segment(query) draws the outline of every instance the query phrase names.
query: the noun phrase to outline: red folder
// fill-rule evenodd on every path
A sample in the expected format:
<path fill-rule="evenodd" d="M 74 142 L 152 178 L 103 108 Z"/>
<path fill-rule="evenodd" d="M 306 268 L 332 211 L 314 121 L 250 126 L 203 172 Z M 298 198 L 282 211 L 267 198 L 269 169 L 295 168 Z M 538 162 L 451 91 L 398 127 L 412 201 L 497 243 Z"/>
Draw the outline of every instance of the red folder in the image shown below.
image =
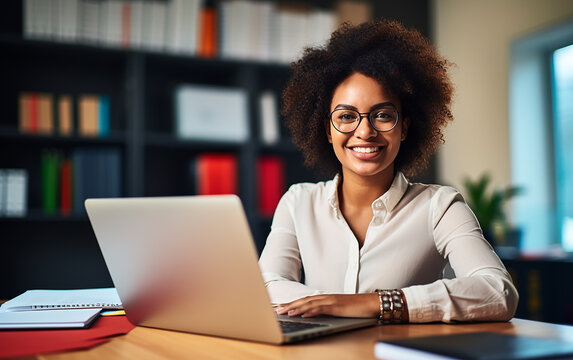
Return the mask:
<path fill-rule="evenodd" d="M 201 24 L 197 54 L 199 57 L 212 58 L 217 54 L 217 17 L 216 11 L 212 6 L 207 6 L 202 9 L 200 14 Z"/>
<path fill-rule="evenodd" d="M 273 215 L 277 205 L 285 190 L 285 173 L 283 160 L 277 156 L 261 156 L 258 161 L 258 186 L 259 192 L 258 196 L 259 210 L 262 216 L 270 217 Z"/>
<path fill-rule="evenodd" d="M 134 328 L 135 326 L 130 323 L 125 316 L 110 316 L 106 317 L 101 317 L 88 329 L 48 330 L 30 330 L 0 331 L 0 358 L 7 358 L 27 356 L 57 352 L 87 349 L 108 341 L 114 336 L 126 334 Z"/>
<path fill-rule="evenodd" d="M 197 194 L 202 195 L 233 194 L 238 194 L 237 167 L 237 160 L 235 154 L 219 153 L 205 153 L 198 156 L 196 162 L 196 170 Z"/>
<path fill-rule="evenodd" d="M 63 216 L 67 216 L 71 215 L 72 209 L 72 179 L 73 175 L 72 168 L 72 163 L 71 159 L 67 158 L 62 161 L 60 169 L 60 211 Z"/>
<path fill-rule="evenodd" d="M 28 132 L 31 134 L 37 134 L 39 131 L 39 119 L 40 115 L 39 112 L 38 95 L 35 93 L 30 93 L 29 96 L 29 117 L 30 115 Z"/>

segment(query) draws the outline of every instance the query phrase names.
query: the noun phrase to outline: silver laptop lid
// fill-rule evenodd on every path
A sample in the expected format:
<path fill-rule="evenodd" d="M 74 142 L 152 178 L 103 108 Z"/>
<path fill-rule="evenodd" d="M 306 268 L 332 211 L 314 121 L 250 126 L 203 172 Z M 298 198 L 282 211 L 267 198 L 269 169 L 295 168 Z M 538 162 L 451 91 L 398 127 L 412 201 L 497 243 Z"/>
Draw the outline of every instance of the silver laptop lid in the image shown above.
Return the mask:
<path fill-rule="evenodd" d="M 257 260 L 257 253 L 240 199 L 233 195 L 151 198 L 87 199 L 85 205 L 96 236 L 113 281 L 124 306 L 128 319 L 138 325 L 281 344 L 283 338 L 262 279 Z"/>

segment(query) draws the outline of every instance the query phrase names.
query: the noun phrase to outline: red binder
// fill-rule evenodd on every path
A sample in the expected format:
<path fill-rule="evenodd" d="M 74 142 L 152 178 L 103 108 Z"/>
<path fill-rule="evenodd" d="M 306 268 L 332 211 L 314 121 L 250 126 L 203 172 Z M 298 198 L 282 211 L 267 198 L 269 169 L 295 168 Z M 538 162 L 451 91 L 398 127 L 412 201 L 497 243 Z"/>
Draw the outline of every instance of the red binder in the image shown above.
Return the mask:
<path fill-rule="evenodd" d="M 115 336 L 126 334 L 134 328 L 135 326 L 130 323 L 125 316 L 109 316 L 107 317 L 101 317 L 88 329 L 43 330 L 22 330 L 4 331 L 0 332 L 0 358 L 7 358 L 29 356 L 57 352 L 87 349 L 108 341 Z"/>
<path fill-rule="evenodd" d="M 198 156 L 196 162 L 197 195 L 237 194 L 238 194 L 237 167 L 237 159 L 235 155 L 224 153 L 205 153 Z"/>
<path fill-rule="evenodd" d="M 258 198 L 259 208 L 261 215 L 268 217 L 272 216 L 280 199 L 285 191 L 285 179 L 284 164 L 281 158 L 277 156 L 261 156 L 258 161 L 258 184 L 259 194 Z"/>
<path fill-rule="evenodd" d="M 71 159 L 67 158 L 62 161 L 60 169 L 60 211 L 63 216 L 67 216 L 71 215 L 72 209 L 72 179 L 73 175 L 72 168 L 72 163 Z"/>
<path fill-rule="evenodd" d="M 218 36 L 217 31 L 217 16 L 215 8 L 211 6 L 206 6 L 200 11 L 201 27 L 199 31 L 199 42 L 197 52 L 198 57 L 213 58 L 217 53 L 217 40 Z"/>

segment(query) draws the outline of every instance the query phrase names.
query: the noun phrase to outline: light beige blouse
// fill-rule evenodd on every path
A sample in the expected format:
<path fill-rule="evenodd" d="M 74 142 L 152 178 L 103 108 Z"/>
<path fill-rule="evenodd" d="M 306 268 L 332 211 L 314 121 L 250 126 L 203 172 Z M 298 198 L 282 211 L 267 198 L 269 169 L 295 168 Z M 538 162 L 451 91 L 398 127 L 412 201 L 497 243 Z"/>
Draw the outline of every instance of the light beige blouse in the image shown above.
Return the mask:
<path fill-rule="evenodd" d="M 292 186 L 281 199 L 274 216 L 271 230 L 259 262 L 267 288 L 273 302 L 284 303 L 309 295 L 332 293 L 365 293 L 380 289 L 402 288 L 406 298 L 411 322 L 490 320 L 507 320 L 514 316 L 518 300 L 518 294 L 505 267 L 483 236 L 475 216 L 458 192 L 450 187 L 409 183 L 402 173 L 397 174 L 389 190 L 372 203 L 373 217 L 369 225 L 363 246 L 359 248 L 359 243 L 340 212 L 337 192 L 339 177 L 326 182 L 297 184 Z M 453 279 L 443 279 L 443 270 L 448 261 L 457 276 Z"/>

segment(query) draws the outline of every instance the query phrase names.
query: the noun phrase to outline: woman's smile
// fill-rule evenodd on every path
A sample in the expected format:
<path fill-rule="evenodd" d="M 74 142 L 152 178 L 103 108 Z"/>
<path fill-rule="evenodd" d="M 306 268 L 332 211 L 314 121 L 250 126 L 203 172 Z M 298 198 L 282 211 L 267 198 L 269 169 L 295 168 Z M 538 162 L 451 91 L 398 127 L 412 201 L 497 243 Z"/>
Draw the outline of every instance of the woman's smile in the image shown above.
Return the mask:
<path fill-rule="evenodd" d="M 355 145 L 351 146 L 346 147 L 354 157 L 362 161 L 375 160 L 383 153 L 384 147 L 380 146 L 370 145 Z"/>
<path fill-rule="evenodd" d="M 347 147 L 350 149 L 356 152 L 361 153 L 367 153 L 365 154 L 378 152 L 382 149 L 380 147 L 374 146 L 357 146 L 353 147 Z"/>

